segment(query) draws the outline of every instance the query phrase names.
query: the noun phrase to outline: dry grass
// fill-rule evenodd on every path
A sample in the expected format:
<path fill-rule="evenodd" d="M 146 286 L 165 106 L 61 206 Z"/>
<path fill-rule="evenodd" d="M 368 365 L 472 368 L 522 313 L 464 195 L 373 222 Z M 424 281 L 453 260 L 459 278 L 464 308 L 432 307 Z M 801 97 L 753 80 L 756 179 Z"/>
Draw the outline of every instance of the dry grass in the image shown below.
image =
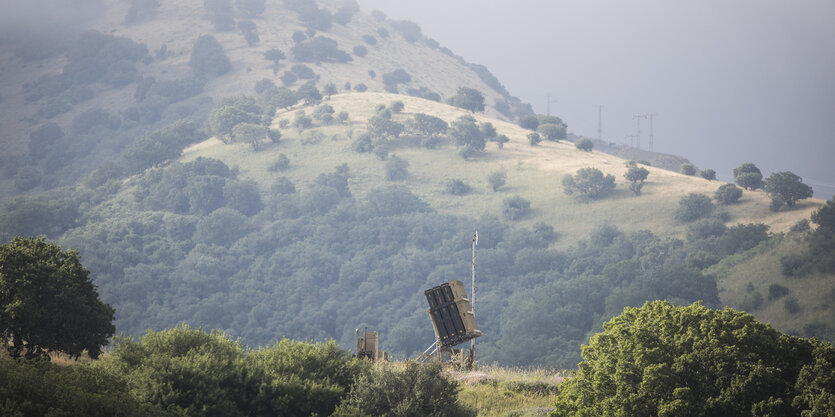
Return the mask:
<path fill-rule="evenodd" d="M 525 136 L 528 132 L 517 125 L 476 114 L 478 120 L 492 122 L 499 132 L 511 138 L 502 151 L 489 142 L 487 151 L 470 161 L 461 160 L 452 144 L 432 151 L 416 146 L 400 146 L 391 152 L 409 162 L 409 177 L 404 183 L 439 212 L 476 217 L 499 213 L 503 200 L 517 194 L 531 201 L 533 214 L 518 224 L 527 226 L 540 221 L 552 225 L 561 237 L 556 246 L 566 247 L 587 236 L 592 229 L 603 223 L 609 223 L 627 231 L 647 229 L 662 236 L 682 236 L 686 226 L 673 220 L 680 198 L 690 193 L 701 193 L 711 196 L 722 183 L 684 175 L 652 167 L 642 195 L 636 197 L 628 188 L 628 183 L 623 177 L 627 169 L 623 159 L 596 151 L 586 152 L 578 150 L 569 142 L 544 142 L 537 146 L 530 146 Z M 303 188 L 322 172 L 331 172 L 336 165 L 347 163 L 351 169 L 351 191 L 360 198 L 370 189 L 387 183 L 384 179 L 384 162 L 369 154 L 359 154 L 351 150 L 350 134 L 360 132 L 378 104 L 387 105 L 398 99 L 405 104 L 404 113 L 393 117 L 403 122 L 415 113 L 431 114 L 450 122 L 469 112 L 448 105 L 413 97 L 380 93 L 349 93 L 335 95 L 326 101 L 338 112 L 347 111 L 351 117 L 346 124 L 318 127 L 302 133 L 290 127 L 282 130 L 283 137 L 280 143 L 257 153 L 244 144 L 224 144 L 215 140 L 191 148 L 184 158 L 188 160 L 201 156 L 217 158 L 240 168 L 243 175 L 254 179 L 266 190 L 278 176 L 286 176 Z M 729 214 L 729 223 L 763 223 L 769 225 L 772 232 L 782 232 L 823 204 L 821 200 L 804 200 L 789 211 L 770 212 L 768 198 L 762 191 L 746 192 L 739 203 L 724 208 Z M 594 167 L 616 177 L 617 187 L 612 195 L 596 201 L 585 201 L 564 194 L 560 181 L 562 177 L 584 167 Z M 473 193 L 463 196 L 451 196 L 444 193 L 444 184 L 452 178 L 461 179 L 473 187 Z M 497 169 L 507 173 L 507 184 L 496 193 L 491 190 L 485 178 Z M 266 169 L 279 153 L 285 153 L 291 161 L 291 168 L 285 172 L 273 173 Z M 286 111 L 278 111 L 275 120 L 276 125 L 281 119 L 292 120 L 296 111 L 301 109 L 311 114 L 313 107 L 299 107 Z M 302 140 L 313 130 L 324 138 L 317 143 Z"/>
<path fill-rule="evenodd" d="M 464 373 L 460 372 L 449 372 L 450 377 L 455 378 L 460 384 L 459 400 L 468 404 L 478 411 L 478 415 L 487 417 L 524 416 L 543 416 L 552 408 L 559 384 L 565 379 L 564 373 L 537 369 L 507 368 L 491 365 L 479 367 L 477 370 Z"/>

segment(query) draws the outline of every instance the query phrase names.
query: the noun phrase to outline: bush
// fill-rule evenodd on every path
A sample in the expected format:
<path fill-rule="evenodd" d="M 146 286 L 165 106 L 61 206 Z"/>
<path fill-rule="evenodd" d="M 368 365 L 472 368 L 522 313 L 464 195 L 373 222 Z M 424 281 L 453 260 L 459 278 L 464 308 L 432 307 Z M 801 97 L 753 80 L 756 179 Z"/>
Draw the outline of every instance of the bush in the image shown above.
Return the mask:
<path fill-rule="evenodd" d="M 458 179 L 451 179 L 446 182 L 445 187 L 445 192 L 449 194 L 458 196 L 462 195 L 466 195 L 472 191 L 472 187 L 467 184 L 462 180 Z"/>
<path fill-rule="evenodd" d="M 738 188 L 733 184 L 724 184 L 718 188 L 714 195 L 714 199 L 720 204 L 727 205 L 735 203 L 740 199 L 743 193 L 742 189 Z"/>
<path fill-rule="evenodd" d="M 519 196 L 515 196 L 502 201 L 502 213 L 506 220 L 519 220 L 530 214 L 530 201 Z"/>
<path fill-rule="evenodd" d="M 448 101 L 451 105 L 468 110 L 472 112 L 483 112 L 485 108 L 484 95 L 479 91 L 469 87 L 460 86 L 457 90 L 456 95 L 448 99 Z"/>
<path fill-rule="evenodd" d="M 418 40 L 422 37 L 422 32 L 420 27 L 415 23 L 411 21 L 405 20 L 398 21 L 394 21 L 390 22 L 391 26 L 401 34 L 407 42 L 413 43 Z"/>
<path fill-rule="evenodd" d="M 696 167 L 693 164 L 689 163 L 682 163 L 680 167 L 680 173 L 685 175 L 692 176 L 696 175 L 697 171 Z"/>
<path fill-rule="evenodd" d="M 790 255 L 785 255 L 780 258 L 781 270 L 782 275 L 788 277 L 801 277 L 807 275 L 811 270 L 809 257 L 801 254 L 788 254 Z"/>
<path fill-rule="evenodd" d="M 771 301 L 780 298 L 789 294 L 790 292 L 789 288 L 778 284 L 771 284 L 769 287 L 769 291 L 768 300 Z"/>
<path fill-rule="evenodd" d="M 491 186 L 492 190 L 495 192 L 504 185 L 505 185 L 507 177 L 506 173 L 503 171 L 497 171 L 492 173 L 488 177 L 488 182 Z"/>
<path fill-rule="evenodd" d="M 271 191 L 275 194 L 280 195 L 292 194 L 296 192 L 295 186 L 288 178 L 284 177 L 279 177 L 271 187 Z"/>
<path fill-rule="evenodd" d="M 552 141 L 556 141 L 566 138 L 566 126 L 562 124 L 546 123 L 538 125 L 536 130 L 547 140 Z"/>
<path fill-rule="evenodd" d="M 366 34 L 362 36 L 363 41 L 370 45 L 376 45 L 377 41 L 377 40 L 374 36 Z"/>
<path fill-rule="evenodd" d="M 685 222 L 690 222 L 702 218 L 707 217 L 712 213 L 715 208 L 710 198 L 702 194 L 692 193 L 680 199 L 679 206 L 675 213 L 675 218 L 680 221 Z"/>
<path fill-rule="evenodd" d="M 733 173 L 734 181 L 743 188 L 750 190 L 754 190 L 762 187 L 763 184 L 762 179 L 763 177 L 761 172 L 755 164 L 751 163 L 744 163 L 733 169 Z"/>
<path fill-rule="evenodd" d="M 587 138 L 585 138 L 578 140 L 575 144 L 576 148 L 584 151 L 589 152 L 593 149 L 594 145 L 593 141 L 592 140 Z"/>
<path fill-rule="evenodd" d="M 375 368 L 369 373 L 359 376 L 347 398 L 340 406 L 341 412 L 346 413 L 349 407 L 371 416 L 396 415 L 405 417 L 432 416 L 443 417 L 476 416 L 475 412 L 459 402 L 457 396 L 458 388 L 455 380 L 444 375 L 442 364 L 435 362 L 424 364 L 407 362 L 405 368 L 400 370 L 392 366 L 384 366 Z"/>
<path fill-rule="evenodd" d="M 362 45 L 358 45 L 353 48 L 353 51 L 354 55 L 361 58 L 366 56 L 368 52 L 367 48 Z"/>
<path fill-rule="evenodd" d="M 411 75 L 403 69 L 397 69 L 393 71 L 382 75 L 383 84 L 387 87 L 394 87 L 396 92 L 396 86 L 400 84 L 405 84 L 411 82 Z"/>
<path fill-rule="evenodd" d="M 345 51 L 338 49 L 338 43 L 334 40 L 326 37 L 316 36 L 311 39 L 298 43 L 292 47 L 291 52 L 296 60 L 303 62 L 326 62 L 343 63 L 352 61 L 351 56 Z"/>
<path fill-rule="evenodd" d="M 408 176 L 408 169 L 409 163 L 404 159 L 398 157 L 393 154 L 386 163 L 385 166 L 385 171 L 386 179 L 390 181 L 400 181 L 405 180 Z"/>
<path fill-rule="evenodd" d="M 289 158 L 283 153 L 280 153 L 275 161 L 269 166 L 268 170 L 272 172 L 283 171 L 289 168 L 290 162 Z"/>
<path fill-rule="evenodd" d="M 224 52 L 220 43 L 212 35 L 201 35 L 197 40 L 192 50 L 189 65 L 197 76 L 209 78 L 217 77 L 230 71 L 232 67 L 229 58 Z"/>
<path fill-rule="evenodd" d="M 711 181 L 716 179 L 716 174 L 715 170 L 711 169 L 707 169 L 700 171 L 699 175 L 703 178 L 707 180 Z"/>
<path fill-rule="evenodd" d="M 530 146 L 535 146 L 539 144 L 542 140 L 541 136 L 536 132 L 532 132 L 527 135 L 528 142 L 529 141 Z"/>

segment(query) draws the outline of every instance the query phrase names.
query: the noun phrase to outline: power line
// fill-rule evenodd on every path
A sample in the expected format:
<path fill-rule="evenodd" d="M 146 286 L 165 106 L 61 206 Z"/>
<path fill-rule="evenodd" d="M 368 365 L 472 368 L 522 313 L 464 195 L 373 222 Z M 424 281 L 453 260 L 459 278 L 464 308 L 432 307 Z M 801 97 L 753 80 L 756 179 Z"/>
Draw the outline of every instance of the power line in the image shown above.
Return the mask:
<path fill-rule="evenodd" d="M 653 117 L 658 115 L 656 114 L 649 113 L 649 114 L 644 115 L 649 118 L 650 125 L 649 142 L 649 152 L 653 152 L 654 143 L 653 128 Z"/>
<path fill-rule="evenodd" d="M 633 115 L 633 120 L 637 120 L 637 134 L 636 132 L 637 146 L 636 146 L 639 150 L 641 147 L 641 119 L 648 117 L 644 114 L 635 114 L 637 115 Z"/>

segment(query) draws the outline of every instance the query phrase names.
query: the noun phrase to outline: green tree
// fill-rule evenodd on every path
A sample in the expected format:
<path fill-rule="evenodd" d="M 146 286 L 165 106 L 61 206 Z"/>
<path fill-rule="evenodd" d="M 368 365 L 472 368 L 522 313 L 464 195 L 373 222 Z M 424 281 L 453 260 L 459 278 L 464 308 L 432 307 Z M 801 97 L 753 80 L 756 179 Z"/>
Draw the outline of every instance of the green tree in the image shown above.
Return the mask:
<path fill-rule="evenodd" d="M 457 401 L 458 386 L 456 381 L 443 375 L 443 366 L 439 363 L 421 364 L 407 361 L 405 368 L 401 370 L 391 366 L 385 366 L 374 369 L 371 373 L 363 374 L 359 376 L 343 406 L 354 408 L 370 416 L 422 417 L 426 416 L 449 417 L 458 417 L 475 416 L 475 412 Z"/>
<path fill-rule="evenodd" d="M 539 124 L 536 130 L 547 140 L 552 141 L 557 141 L 566 138 L 566 126 L 563 124 L 547 123 Z"/>
<path fill-rule="evenodd" d="M 716 178 L 716 174 L 715 170 L 711 169 L 706 169 L 700 171 L 699 175 L 703 178 L 709 181 L 715 180 Z"/>
<path fill-rule="evenodd" d="M 400 181 L 405 180 L 408 176 L 408 168 L 409 164 L 407 160 L 401 158 L 396 156 L 397 155 L 392 155 L 386 163 L 385 166 L 385 171 L 386 179 L 390 181 Z"/>
<path fill-rule="evenodd" d="M 743 193 L 742 189 L 733 184 L 724 184 L 718 188 L 714 195 L 714 199 L 720 204 L 726 205 L 736 203 L 741 197 Z"/>
<path fill-rule="evenodd" d="M 575 416 L 673 416 L 812 415 L 809 411 L 817 405 L 822 412 L 832 409 L 831 377 L 832 365 L 825 362 L 833 355 L 822 352 L 813 356 L 811 347 L 827 345 L 781 334 L 769 325 L 758 322 L 751 315 L 730 309 L 712 310 L 697 303 L 686 307 L 676 307 L 665 301 L 654 301 L 637 308 L 627 307 L 622 314 L 605 323 L 602 332 L 594 335 L 582 350 L 583 359 L 573 378 L 560 385 L 560 392 L 550 417 Z M 805 398 L 797 393 L 809 393 Z"/>
<path fill-rule="evenodd" d="M 432 136 L 436 136 L 447 132 L 448 126 L 447 122 L 437 117 L 421 113 L 415 113 L 410 124 L 411 129 L 421 134 Z"/>
<path fill-rule="evenodd" d="M 513 196 L 502 201 L 502 215 L 508 220 L 520 220 L 529 214 L 531 209 L 531 202 L 528 200 L 520 196 Z"/>
<path fill-rule="evenodd" d="M 232 130 L 231 137 L 233 141 L 238 142 L 247 143 L 251 145 L 253 149 L 258 150 L 260 146 L 260 142 L 268 137 L 267 134 L 267 128 L 259 124 L 247 123 L 238 123 Z"/>
<path fill-rule="evenodd" d="M 630 183 L 630 190 L 634 192 L 636 195 L 640 195 L 642 187 L 650 172 L 645 168 L 635 165 L 631 165 L 627 172 L 624 176 Z"/>
<path fill-rule="evenodd" d="M 460 179 L 451 179 L 446 182 L 445 187 L 445 192 L 448 194 L 460 196 L 461 195 L 466 195 L 472 191 L 472 187 Z"/>
<path fill-rule="evenodd" d="M 753 163 L 747 162 L 733 169 L 733 176 L 736 183 L 745 189 L 754 190 L 762 187 L 762 174 L 759 168 Z"/>
<path fill-rule="evenodd" d="M 297 96 L 304 101 L 306 105 L 309 105 L 317 102 L 322 99 L 322 95 L 318 89 L 312 81 L 306 83 L 299 87 L 296 93 Z"/>
<path fill-rule="evenodd" d="M 529 141 L 530 146 L 535 146 L 539 144 L 542 140 L 542 138 L 540 134 L 536 132 L 532 132 L 527 135 L 528 142 Z"/>
<path fill-rule="evenodd" d="M 588 167 L 579 169 L 574 176 L 569 175 L 565 175 L 562 180 L 564 191 L 567 195 L 580 194 L 591 199 L 596 199 L 615 189 L 615 177 L 610 174 L 605 175 L 599 169 Z"/>
<path fill-rule="evenodd" d="M 682 163 L 680 167 L 680 173 L 686 175 L 691 176 L 696 175 L 697 171 L 696 167 L 693 164 L 689 163 Z"/>
<path fill-rule="evenodd" d="M 709 197 L 705 195 L 696 193 L 692 193 L 680 199 L 679 207 L 675 213 L 675 218 L 680 221 L 688 222 L 709 216 L 715 208 Z"/>
<path fill-rule="evenodd" d="M 503 149 L 505 143 L 509 142 L 511 140 L 505 135 L 499 135 L 494 138 L 494 143 L 495 141 L 499 150 Z"/>
<path fill-rule="evenodd" d="M 193 48 L 190 59 L 189 64 L 196 75 L 209 78 L 217 77 L 226 73 L 231 70 L 231 64 L 220 43 L 212 35 L 202 35 L 197 40 Z"/>
<path fill-rule="evenodd" d="M 484 111 L 485 107 L 483 94 L 478 90 L 468 87 L 462 86 L 458 88 L 456 95 L 452 97 L 448 100 L 451 105 L 471 111 L 472 113 Z"/>
<path fill-rule="evenodd" d="M 799 200 L 812 197 L 813 191 L 811 187 L 802 183 L 802 178 L 791 172 L 777 172 L 766 178 L 764 182 L 764 189 L 772 199 L 779 199 L 791 208 Z"/>
<path fill-rule="evenodd" d="M 488 182 L 491 186 L 492 190 L 495 192 L 504 185 L 505 185 L 507 177 L 506 173 L 503 171 L 495 171 L 488 176 Z"/>
<path fill-rule="evenodd" d="M 484 151 L 486 143 L 474 118 L 470 116 L 462 116 L 451 123 L 450 135 L 457 146 L 462 147 L 469 148 L 475 151 Z"/>
<path fill-rule="evenodd" d="M 398 137 L 405 127 L 402 124 L 381 116 L 373 116 L 368 120 L 367 127 L 368 132 L 379 137 Z"/>
<path fill-rule="evenodd" d="M 594 142 L 590 139 L 586 138 L 582 138 L 575 143 L 576 148 L 584 151 L 589 152 L 593 149 L 594 145 Z"/>
<path fill-rule="evenodd" d="M 27 358 L 44 357 L 48 352 L 57 351 L 78 357 L 86 350 L 92 358 L 97 358 L 115 329 L 112 323 L 114 316 L 114 309 L 99 300 L 97 291 L 89 276 L 89 271 L 81 265 L 79 252 L 71 250 L 65 251 L 59 246 L 46 241 L 44 237 L 32 238 L 15 237 L 11 242 L 0 246 L 0 328 L 3 332 L 4 339 L 11 342 L 5 346 L 12 357 L 17 358 L 23 355 Z"/>

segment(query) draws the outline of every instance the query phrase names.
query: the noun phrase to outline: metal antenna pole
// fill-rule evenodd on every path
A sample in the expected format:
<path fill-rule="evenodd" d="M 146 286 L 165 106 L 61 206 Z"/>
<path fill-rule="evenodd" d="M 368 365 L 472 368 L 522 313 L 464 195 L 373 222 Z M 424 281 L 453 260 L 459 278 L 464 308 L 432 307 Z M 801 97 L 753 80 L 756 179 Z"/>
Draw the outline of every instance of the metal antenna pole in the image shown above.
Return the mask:
<path fill-rule="evenodd" d="M 471 294 L 471 300 L 470 298 L 471 310 L 474 316 L 475 314 L 475 293 L 476 289 L 475 285 L 476 271 L 476 248 L 478 240 L 478 236 L 477 231 L 473 234 L 472 243 L 472 271 Z M 471 350 L 474 349 L 475 343 L 475 339 L 471 339 Z"/>
<path fill-rule="evenodd" d="M 640 149 L 641 147 L 641 119 L 647 117 L 647 115 L 643 114 L 639 114 L 637 115 L 633 115 L 633 120 L 637 120 L 637 132 L 636 136 L 637 142 L 637 148 Z"/>
<path fill-rule="evenodd" d="M 650 127 L 649 138 L 649 151 L 652 152 L 653 150 L 654 145 L 653 126 L 653 120 L 654 116 L 657 116 L 657 114 L 653 114 L 652 113 L 644 115 L 649 118 Z"/>

